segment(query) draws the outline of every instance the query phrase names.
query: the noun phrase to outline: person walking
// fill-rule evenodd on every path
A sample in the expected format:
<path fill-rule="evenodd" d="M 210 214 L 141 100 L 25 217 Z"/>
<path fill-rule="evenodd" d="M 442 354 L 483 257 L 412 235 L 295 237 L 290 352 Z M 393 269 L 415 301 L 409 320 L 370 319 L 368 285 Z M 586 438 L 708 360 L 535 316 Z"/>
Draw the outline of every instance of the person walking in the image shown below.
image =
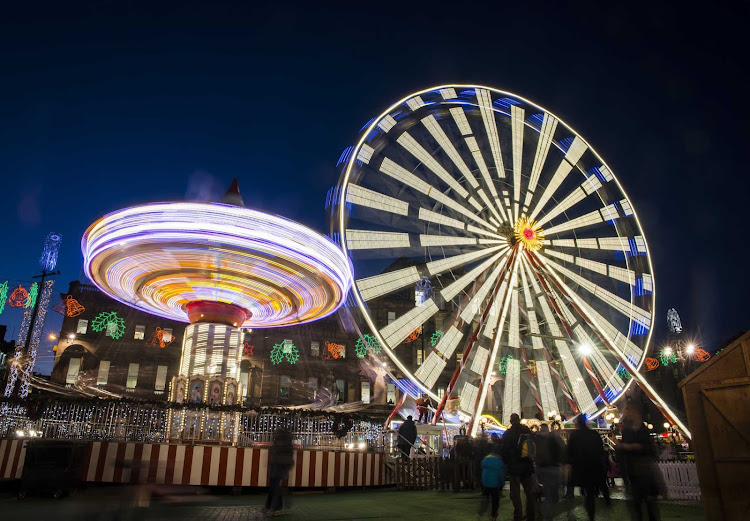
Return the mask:
<path fill-rule="evenodd" d="M 625 483 L 631 517 L 635 521 L 640 521 L 642 517 L 642 503 L 645 503 L 647 514 L 649 521 L 657 521 L 660 517 L 658 505 L 656 498 L 663 490 L 662 481 L 655 461 L 655 451 L 647 428 L 643 423 L 642 415 L 635 404 L 627 403 L 620 422 L 622 433 L 622 440 L 616 447 L 621 467 L 621 474 Z"/>
<path fill-rule="evenodd" d="M 430 413 L 431 401 L 428 395 L 425 392 L 416 402 L 418 412 L 419 412 L 418 422 L 422 423 L 424 417 L 424 423 L 428 423 L 430 418 Z"/>
<path fill-rule="evenodd" d="M 536 474 L 541 485 L 543 494 L 541 509 L 544 521 L 552 520 L 556 506 L 559 501 L 559 492 L 561 476 L 561 466 L 565 445 L 561 437 L 555 432 L 550 430 L 548 424 L 542 424 L 535 440 L 536 456 Z"/>
<path fill-rule="evenodd" d="M 408 414 L 407 418 L 397 431 L 399 436 L 397 442 L 397 446 L 399 450 L 404 457 L 409 457 L 410 455 L 411 449 L 415 442 L 417 437 L 417 429 L 412 416 Z"/>
<path fill-rule="evenodd" d="M 604 480 L 605 476 L 603 443 L 598 433 L 588 428 L 584 414 L 580 414 L 576 419 L 577 429 L 570 434 L 567 453 L 568 461 L 571 466 L 571 481 L 573 486 L 579 486 L 585 497 L 585 506 L 589 520 L 593 520 L 595 515 L 595 503 L 598 492 L 599 486 Z"/>
<path fill-rule="evenodd" d="M 491 506 L 491 521 L 496 521 L 498 513 L 500 490 L 503 488 L 506 476 L 506 468 L 500 453 L 501 448 L 501 444 L 492 444 L 492 452 L 483 458 L 481 462 L 481 481 L 483 492 L 483 497 L 479 513 L 481 516 L 486 511 L 487 501 L 488 499 Z"/>
<path fill-rule="evenodd" d="M 504 433 L 502 455 L 505 462 L 510 483 L 510 498 L 514 508 L 514 521 L 520 521 L 524 518 L 520 492 L 522 487 L 526 498 L 526 519 L 530 521 L 535 519 L 536 490 L 536 478 L 534 474 L 533 455 L 533 442 L 530 429 L 520 423 L 520 416 L 514 412 L 510 417 L 511 427 Z"/>
<path fill-rule="evenodd" d="M 282 504 L 282 481 L 287 478 L 288 474 L 294 463 L 292 440 L 291 432 L 282 427 L 280 427 L 275 430 L 273 444 L 270 450 L 269 459 L 269 493 L 265 505 L 264 511 L 267 516 L 276 516 L 281 514 Z"/>

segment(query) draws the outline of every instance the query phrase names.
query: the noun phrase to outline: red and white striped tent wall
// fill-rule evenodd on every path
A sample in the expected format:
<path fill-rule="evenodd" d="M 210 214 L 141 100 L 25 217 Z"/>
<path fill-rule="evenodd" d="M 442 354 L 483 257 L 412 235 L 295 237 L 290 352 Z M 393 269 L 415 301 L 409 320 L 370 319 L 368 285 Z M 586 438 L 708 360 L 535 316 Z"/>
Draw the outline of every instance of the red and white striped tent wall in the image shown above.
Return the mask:
<path fill-rule="evenodd" d="M 117 483 L 146 483 L 214 486 L 268 486 L 268 449 L 178 445 L 172 444 L 148 444 L 117 442 L 90 442 L 82 477 L 82 481 Z M 383 455 L 374 453 L 297 450 L 295 454 L 295 464 L 289 475 L 288 487 L 328 487 L 373 486 L 390 484 L 386 478 Z M 0 446 L 0 470 L 9 468 L 4 474 L 0 471 L 0 476 L 21 478 L 24 450 L 21 440 L 3 440 Z"/>

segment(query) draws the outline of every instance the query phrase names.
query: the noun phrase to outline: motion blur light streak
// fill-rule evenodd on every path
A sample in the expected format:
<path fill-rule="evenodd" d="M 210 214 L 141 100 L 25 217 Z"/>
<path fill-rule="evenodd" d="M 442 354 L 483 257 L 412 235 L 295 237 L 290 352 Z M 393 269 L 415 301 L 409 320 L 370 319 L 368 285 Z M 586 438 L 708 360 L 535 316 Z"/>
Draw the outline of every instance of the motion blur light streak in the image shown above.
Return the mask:
<path fill-rule="evenodd" d="M 347 258 L 336 245 L 311 229 L 283 218 L 237 206 L 217 203 L 174 202 L 152 204 L 128 208 L 108 214 L 90 226 L 82 238 L 85 274 L 104 292 L 119 301 L 164 318 L 188 322 L 187 304 L 194 302 L 213 302 L 231 304 L 247 310 L 247 319 L 238 327 L 272 327 L 312 321 L 331 314 L 341 305 L 351 286 L 351 272 Z"/>

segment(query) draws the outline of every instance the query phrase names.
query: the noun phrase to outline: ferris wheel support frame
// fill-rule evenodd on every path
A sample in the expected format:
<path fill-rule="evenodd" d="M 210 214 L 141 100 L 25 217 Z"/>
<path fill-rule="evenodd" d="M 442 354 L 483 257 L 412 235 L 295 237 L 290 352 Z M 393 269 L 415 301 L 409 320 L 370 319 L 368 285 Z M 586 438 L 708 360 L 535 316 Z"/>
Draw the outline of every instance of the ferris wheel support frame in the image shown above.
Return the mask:
<path fill-rule="evenodd" d="M 544 261 L 532 252 L 527 252 L 530 262 L 543 272 L 549 278 L 557 288 L 570 302 L 572 307 L 591 328 L 615 358 L 628 372 L 645 394 L 666 418 L 681 431 L 686 438 L 692 439 L 690 431 L 657 393 L 640 374 L 637 369 L 607 335 L 603 333 L 601 329 L 594 318 L 589 316 L 579 304 L 578 298 L 573 292 L 568 290 L 566 285 L 559 279 L 558 275 L 551 270 L 545 265 Z"/>
<path fill-rule="evenodd" d="M 468 340 L 461 359 L 448 385 L 442 398 L 439 403 L 432 421 L 433 426 L 442 413 L 447 400 L 452 393 L 462 369 L 485 322 L 494 301 L 511 266 L 511 259 L 516 251 L 515 249 L 510 252 L 505 265 L 501 274 L 498 278 L 492 293 L 476 327 Z M 473 420 L 473 414 L 470 419 L 470 427 Z"/>

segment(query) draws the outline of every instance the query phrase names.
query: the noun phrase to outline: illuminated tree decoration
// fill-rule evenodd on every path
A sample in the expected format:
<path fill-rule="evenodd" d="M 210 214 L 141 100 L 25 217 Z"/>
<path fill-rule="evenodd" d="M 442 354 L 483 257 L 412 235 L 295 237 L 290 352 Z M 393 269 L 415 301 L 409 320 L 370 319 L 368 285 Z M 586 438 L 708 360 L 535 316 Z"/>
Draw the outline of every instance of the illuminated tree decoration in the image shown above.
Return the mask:
<path fill-rule="evenodd" d="M 285 340 L 282 342 L 274 345 L 271 350 L 270 357 L 272 364 L 277 365 L 285 358 L 292 365 L 296 364 L 299 358 L 299 352 L 298 350 L 291 340 Z"/>
<path fill-rule="evenodd" d="M 27 308 L 33 308 L 36 303 L 38 295 L 38 283 L 34 282 L 30 287 L 28 294 L 27 300 L 25 306 Z"/>
<path fill-rule="evenodd" d="M 648 357 L 645 360 L 647 371 L 651 371 L 659 367 L 660 363 L 659 362 L 656 358 Z"/>
<path fill-rule="evenodd" d="M 125 323 L 123 318 L 117 316 L 117 312 L 113 311 L 111 312 L 102 312 L 93 319 L 91 326 L 93 331 L 98 332 L 105 330 L 108 335 L 115 339 L 122 337 L 125 331 Z"/>
<path fill-rule="evenodd" d="M 513 359 L 513 355 L 509 355 L 502 357 L 499 362 L 499 366 L 500 372 L 501 374 L 505 375 L 507 371 L 507 364 L 509 360 Z"/>
<path fill-rule="evenodd" d="M 8 281 L 3 282 L 5 283 L 0 284 L 0 313 L 2 313 L 5 307 L 6 302 L 7 298 L 8 288 Z"/>
<path fill-rule="evenodd" d="M 12 307 L 21 308 L 25 307 L 28 299 L 28 292 L 20 285 L 14 289 L 10 296 L 8 300 L 8 304 Z"/>
<path fill-rule="evenodd" d="M 627 380 L 631 378 L 631 377 L 630 373 L 626 370 L 626 368 L 621 365 L 620 365 L 617 370 L 617 374 L 622 378 L 620 379 Z"/>
<path fill-rule="evenodd" d="M 66 312 L 67 316 L 72 317 L 77 316 L 81 314 L 85 311 L 85 307 L 82 305 L 74 298 L 70 295 L 68 295 L 65 300 L 66 308 Z"/>
<path fill-rule="evenodd" d="M 379 353 L 383 350 L 379 342 L 373 335 L 365 334 L 363 338 L 358 339 L 355 345 L 355 352 L 358 358 L 364 358 L 368 352 Z"/>
<path fill-rule="evenodd" d="M 243 358 L 248 358 L 246 357 L 254 356 L 253 349 L 254 351 L 254 345 L 250 345 L 248 342 L 244 342 L 243 353 Z"/>
<path fill-rule="evenodd" d="M 337 359 L 343 356 L 345 352 L 345 346 L 343 345 L 330 342 L 326 342 L 326 352 L 324 352 L 323 359 L 328 360 L 333 359 Z"/>
<path fill-rule="evenodd" d="M 677 363 L 677 356 L 675 352 L 671 349 L 666 348 L 661 351 L 660 356 L 660 361 L 662 365 L 666 366 L 670 363 Z"/>
<path fill-rule="evenodd" d="M 150 341 L 151 345 L 158 346 L 164 348 L 175 340 L 175 336 L 173 334 L 158 327 L 152 335 Z"/>
<path fill-rule="evenodd" d="M 701 348 L 696 348 L 693 354 L 693 357 L 695 361 L 700 362 L 704 362 L 710 359 L 711 355 L 705 350 Z"/>
<path fill-rule="evenodd" d="M 422 330 L 422 329 L 421 325 L 420 327 L 416 329 L 411 333 L 407 337 L 407 338 L 403 340 L 403 343 L 409 343 L 414 341 L 418 339 L 421 334 Z"/>
<path fill-rule="evenodd" d="M 432 347 L 436 347 L 435 346 L 439 340 L 443 335 L 444 334 L 442 330 L 436 330 L 431 336 L 430 343 Z"/>

